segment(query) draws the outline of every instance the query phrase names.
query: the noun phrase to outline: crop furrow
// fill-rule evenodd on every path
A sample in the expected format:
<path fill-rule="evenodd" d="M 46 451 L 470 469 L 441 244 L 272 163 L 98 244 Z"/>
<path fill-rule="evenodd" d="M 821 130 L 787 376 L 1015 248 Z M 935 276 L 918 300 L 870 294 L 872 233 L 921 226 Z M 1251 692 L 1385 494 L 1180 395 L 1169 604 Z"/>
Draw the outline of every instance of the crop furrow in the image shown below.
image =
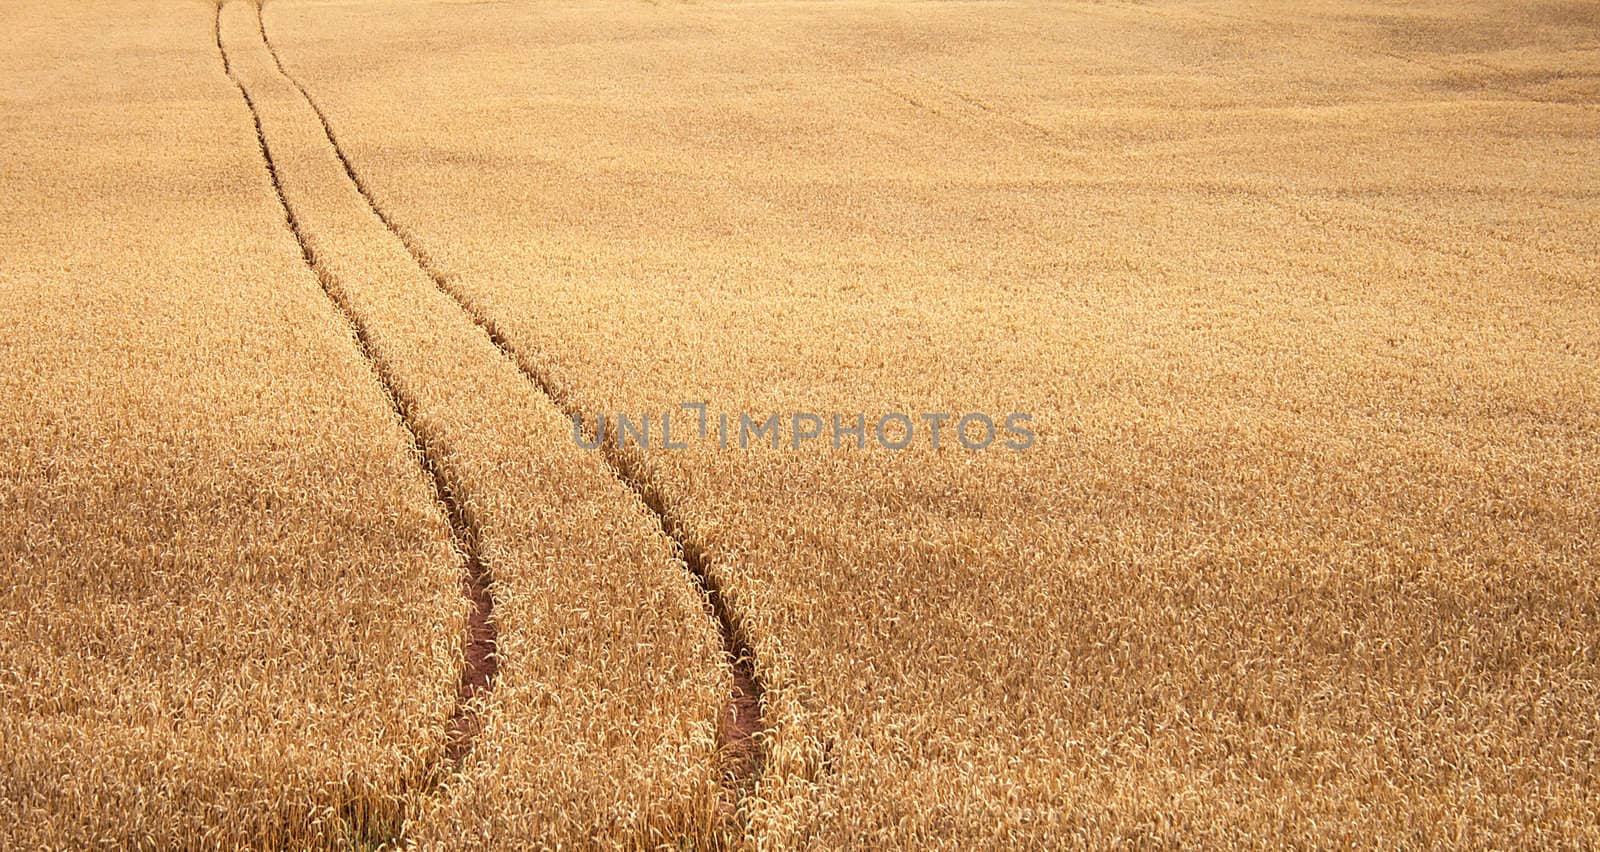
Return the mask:
<path fill-rule="evenodd" d="M 730 809 L 736 808 L 738 800 L 753 791 L 762 767 L 762 736 L 766 729 L 761 712 L 764 689 L 752 646 L 740 620 L 728 605 L 722 584 L 709 569 L 703 549 L 688 535 L 688 525 L 672 512 L 662 488 L 641 457 L 624 452 L 610 434 L 599 445 L 612 474 L 636 494 L 677 549 L 689 575 L 705 601 L 706 612 L 716 621 L 734 686 L 720 716 L 718 731 L 725 772 L 725 791 Z M 340 143 L 324 110 L 307 89 L 287 70 L 267 31 L 257 6 L 257 26 L 276 67 L 305 100 L 317 118 L 346 175 L 378 219 L 405 248 L 419 269 L 477 326 L 535 389 L 575 422 L 587 422 L 574 394 L 554 383 L 536 361 L 517 349 L 489 316 L 445 277 L 414 237 L 382 207 Z"/>
<path fill-rule="evenodd" d="M 325 295 L 348 325 L 360 353 L 383 390 L 395 414 L 411 438 L 413 448 L 452 530 L 453 543 L 465 560 L 462 594 L 471 604 L 463 650 L 465 662 L 458 689 L 458 702 L 447 727 L 445 762 L 457 767 L 468 753 L 480 724 L 479 714 L 480 698 L 492 690 L 497 670 L 496 631 L 488 574 L 481 557 L 479 532 L 465 514 L 438 460 L 438 454 L 419 427 L 412 405 L 402 395 L 388 367 L 374 351 L 369 330 L 325 272 L 285 194 L 279 170 L 268 145 L 258 107 L 241 80 L 235 75 L 221 36 L 221 3 L 217 4 L 215 43 L 225 71 L 250 110 L 263 161 L 289 228 L 299 246 L 306 265 L 316 277 Z"/>

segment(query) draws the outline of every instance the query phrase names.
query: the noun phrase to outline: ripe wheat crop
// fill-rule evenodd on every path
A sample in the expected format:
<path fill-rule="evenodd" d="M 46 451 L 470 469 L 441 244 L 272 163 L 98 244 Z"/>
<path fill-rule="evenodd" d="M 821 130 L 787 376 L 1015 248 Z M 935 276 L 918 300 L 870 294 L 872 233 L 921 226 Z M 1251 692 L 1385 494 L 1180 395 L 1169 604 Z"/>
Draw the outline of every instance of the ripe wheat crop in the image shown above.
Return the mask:
<path fill-rule="evenodd" d="M 172 2 L 11 3 L 0 25 L 26 37 L 0 58 L 0 295 L 0 662 L 0 846 L 993 848 L 1126 845 L 1600 845 L 1600 263 L 1600 6 L 1590 2 L 911 2 Z M 718 418 L 781 426 L 771 440 L 717 441 Z M 974 450 L 952 433 L 963 421 L 998 424 L 998 440 Z M 861 416 L 866 439 L 837 446 L 825 429 Z M 902 450 L 872 427 L 900 415 L 913 431 Z M 657 428 L 648 446 L 618 436 L 621 421 Z"/>
<path fill-rule="evenodd" d="M 445 21 L 426 5 L 328 7 L 284 0 L 265 11 L 285 63 L 314 96 L 376 200 L 516 351 L 551 366 L 550 381 L 584 414 L 673 412 L 686 400 L 729 412 L 1031 411 L 1040 437 L 1029 452 L 719 448 L 713 441 L 644 455 L 749 636 L 766 687 L 767 759 L 751 808 L 750 843 L 950 845 L 1261 838 L 1412 843 L 1595 838 L 1597 415 L 1600 394 L 1593 230 L 1600 114 L 1594 107 L 1594 8 L 1493 4 L 1401 10 L 1358 4 L 506 4 L 464 7 Z M 360 75 L 346 70 L 396 54 L 415 58 Z M 333 48 L 360 31 L 356 59 Z"/>
<path fill-rule="evenodd" d="M 442 748 L 454 699 L 465 607 L 447 521 L 383 392 L 299 256 L 261 164 L 250 116 L 217 62 L 209 9 L 128 4 L 5 10 L 5 30 L 24 37 L 0 59 L 0 193 L 0 517 L 0 554 L 7 578 L 0 594 L 0 847 L 45 848 L 346 844 L 359 835 L 397 830 L 403 801 Z"/>

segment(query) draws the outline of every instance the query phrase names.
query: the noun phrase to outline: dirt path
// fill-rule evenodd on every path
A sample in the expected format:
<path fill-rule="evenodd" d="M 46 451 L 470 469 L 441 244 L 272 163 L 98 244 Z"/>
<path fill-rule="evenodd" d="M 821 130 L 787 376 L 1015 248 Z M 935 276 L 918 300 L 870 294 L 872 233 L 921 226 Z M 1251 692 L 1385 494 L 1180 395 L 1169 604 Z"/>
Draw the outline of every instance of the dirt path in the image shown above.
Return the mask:
<path fill-rule="evenodd" d="M 638 459 L 619 450 L 613 433 L 600 445 L 616 477 L 632 489 L 659 521 L 661 528 L 676 544 L 694 582 L 706 596 L 707 610 L 717 621 L 734 681 L 734 691 L 722 716 L 721 744 L 728 757 L 730 787 L 742 795 L 752 790 L 760 768 L 760 750 L 756 736 L 763 728 L 759 712 L 763 688 L 756 674 L 754 653 L 725 603 L 722 591 L 705 567 L 703 554 L 686 538 L 681 522 L 672 517 L 656 482 Z M 558 406 L 567 417 L 588 423 L 568 392 L 556 386 L 530 357 L 517 351 L 488 315 L 450 284 L 414 238 L 381 207 L 339 143 L 324 111 L 300 82 L 287 72 L 260 18 L 258 8 L 258 27 L 280 73 L 295 86 L 314 112 L 347 175 L 373 212 L 405 247 L 421 270 L 468 315 L 504 355 L 514 362 L 527 381 Z M 590 433 L 587 443 L 595 442 Z"/>
<path fill-rule="evenodd" d="M 458 766 L 471 747 L 480 725 L 479 712 L 481 701 L 493 687 L 497 670 L 496 633 L 488 575 L 479 551 L 479 532 L 463 513 L 454 486 L 440 465 L 438 451 L 431 447 L 410 406 L 400 394 L 388 365 L 374 354 L 367 327 L 316 263 L 311 245 L 286 198 L 277 165 L 266 142 L 259 110 L 246 87 L 235 74 L 222 38 L 222 6 L 218 6 L 216 42 L 226 73 L 234 82 L 253 115 L 265 165 L 284 210 L 287 223 L 300 246 L 307 265 L 316 273 L 325 293 L 349 325 L 361 353 L 384 390 L 395 413 L 411 437 L 417 456 L 430 478 L 436 495 L 450 523 L 453 542 L 465 560 L 462 582 L 462 593 L 472 605 L 462 652 L 466 664 L 460 678 L 457 706 L 450 720 L 445 754 L 447 763 Z"/>
<path fill-rule="evenodd" d="M 496 590 L 512 580 L 502 570 L 513 563 L 491 528 L 546 509 L 505 506 L 503 518 L 483 513 L 483 507 L 537 499 L 538 487 L 506 474 L 529 466 L 530 457 L 577 455 L 566 430 L 530 431 L 557 418 L 564 422 L 581 413 L 530 357 L 513 349 L 487 316 L 449 286 L 445 277 L 377 202 L 338 143 L 328 119 L 271 48 L 257 5 L 238 2 L 222 4 L 218 20 L 218 50 L 255 117 L 266 163 L 307 262 L 346 317 L 412 433 L 470 560 L 465 594 L 475 604 L 458 709 L 445 759 L 456 768 L 469 756 L 490 691 L 505 674 L 497 643 Z M 761 766 L 761 685 L 751 648 L 679 521 L 673 517 L 641 461 L 609 445 L 603 453 L 572 456 L 593 469 L 569 463 L 575 478 L 601 473 L 611 481 L 604 500 L 630 502 L 668 542 L 692 584 L 688 589 L 715 627 L 724 655 L 723 676 L 732 686 L 717 713 L 716 764 L 722 779 L 721 822 L 731 818 L 754 788 Z"/>

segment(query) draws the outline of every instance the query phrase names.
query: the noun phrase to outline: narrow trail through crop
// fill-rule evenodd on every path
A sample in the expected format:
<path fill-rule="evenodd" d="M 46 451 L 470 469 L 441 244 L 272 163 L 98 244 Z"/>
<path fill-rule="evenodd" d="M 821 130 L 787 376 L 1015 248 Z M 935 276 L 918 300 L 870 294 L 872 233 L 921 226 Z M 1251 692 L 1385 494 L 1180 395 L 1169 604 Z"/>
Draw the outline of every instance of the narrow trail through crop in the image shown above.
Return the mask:
<path fill-rule="evenodd" d="M 642 458 L 623 452 L 612 439 L 601 443 L 606 462 L 617 479 L 631 489 L 656 519 L 662 531 L 674 542 L 691 578 L 702 593 L 707 612 L 717 623 L 734 688 L 719 717 L 718 737 L 724 772 L 724 798 L 727 809 L 736 812 L 739 802 L 753 792 L 763 766 L 762 738 L 765 728 L 761 712 L 764 687 L 757 671 L 755 655 L 738 617 L 730 610 L 720 581 L 709 571 L 703 550 L 689 537 L 686 524 L 672 513 L 660 487 Z M 401 226 L 381 206 L 339 142 L 323 109 L 286 67 L 266 31 L 260 5 L 256 5 L 257 27 L 279 73 L 298 91 L 315 114 L 346 175 L 380 221 L 405 248 L 419 269 L 479 327 L 494 345 L 513 363 L 526 380 L 569 418 L 581 423 L 583 413 L 571 394 L 556 386 L 532 359 L 517 350 L 488 315 L 450 283 L 421 248 L 417 240 Z"/>
<path fill-rule="evenodd" d="M 399 421 L 406 430 L 451 528 L 453 543 L 465 560 L 462 592 L 471 605 L 463 651 L 465 665 L 460 678 L 457 703 L 449 722 L 444 758 L 448 765 L 458 767 L 470 750 L 480 725 L 478 700 L 492 690 L 498 666 L 495 623 L 487 573 L 480 556 L 478 531 L 466 518 L 452 488 L 413 413 L 382 360 L 375 355 L 368 330 L 320 268 L 310 244 L 285 195 L 279 171 L 268 146 L 257 105 L 233 69 L 222 38 L 221 12 L 223 3 L 217 3 L 215 25 L 216 46 L 225 71 L 250 110 L 265 166 L 290 230 L 299 244 L 304 262 L 318 280 L 324 293 L 352 331 L 360 354 L 375 375 Z"/>

